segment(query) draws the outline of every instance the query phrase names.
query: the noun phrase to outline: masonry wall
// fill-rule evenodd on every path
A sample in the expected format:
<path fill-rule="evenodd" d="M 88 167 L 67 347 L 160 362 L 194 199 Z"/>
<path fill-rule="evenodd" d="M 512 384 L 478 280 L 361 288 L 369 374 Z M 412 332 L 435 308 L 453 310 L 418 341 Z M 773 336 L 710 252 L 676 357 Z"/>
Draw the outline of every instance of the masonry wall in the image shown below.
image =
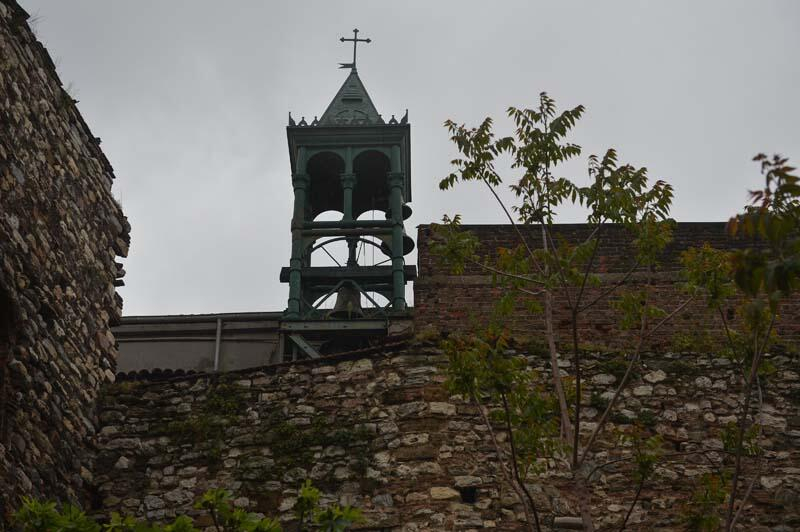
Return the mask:
<path fill-rule="evenodd" d="M 366 513 L 363 529 L 417 531 L 493 529 L 520 530 L 521 509 L 511 491 L 503 484 L 487 429 L 472 406 L 449 394 L 444 386 L 446 357 L 432 344 L 412 345 L 216 375 L 198 375 L 163 381 L 121 382 L 107 388 L 103 403 L 97 478 L 104 514 L 115 511 L 161 522 L 181 512 L 192 513 L 191 502 L 209 487 L 232 489 L 238 506 L 290 521 L 298 487 L 308 477 L 324 491 L 324 501 L 359 505 Z M 701 474 L 723 462 L 721 434 L 724 426 L 733 420 L 739 400 L 737 378 L 727 359 L 695 354 L 645 355 L 642 368 L 613 419 L 593 465 L 630 455 L 630 448 L 619 443 L 617 433 L 639 422 L 647 434 L 662 434 L 665 456 L 652 483 L 647 483 L 628 530 L 683 530 L 687 501 Z M 743 519 L 743 530 L 793 530 L 800 526 L 800 381 L 795 362 L 784 356 L 769 357 L 777 370 L 764 380 L 763 437 L 766 455 Z M 598 469 L 591 486 L 593 511 L 602 531 L 617 528 L 634 495 L 629 462 L 623 460 Z M 530 484 L 546 524 L 556 516 L 578 515 L 567 484 L 564 463 L 546 459 L 543 473 Z M 609 397 L 622 366 L 614 354 L 589 356 L 584 430 L 591 430 L 599 414 L 597 402 Z M 545 358 L 527 354 L 530 364 L 547 374 Z M 745 478 L 752 479 L 754 463 L 748 459 Z M 496 428 L 500 441 L 506 441 L 501 426 Z"/>
<path fill-rule="evenodd" d="M 432 324 L 443 331 L 464 330 L 474 322 L 485 323 L 503 290 L 493 284 L 492 276 L 476 265 L 469 265 L 462 275 L 454 275 L 430 253 L 431 226 L 423 225 L 418 227 L 419 275 L 414 287 L 415 322 L 419 325 Z M 683 280 L 678 273 L 681 253 L 690 247 L 701 247 L 705 242 L 718 249 L 734 249 L 745 244 L 727 237 L 724 223 L 677 223 L 672 242 L 667 246 L 653 275 L 653 285 L 650 292 L 656 305 L 669 312 L 681 305 L 688 297 L 681 287 Z M 673 348 L 679 341 L 697 344 L 708 340 L 708 332 L 723 338 L 721 317 L 708 309 L 702 301 L 698 300 L 691 303 L 678 315 L 652 336 L 651 348 Z M 600 286 L 587 288 L 584 301 L 591 301 L 604 292 L 609 283 L 617 282 L 635 264 L 630 235 L 620 226 L 609 226 L 604 229 L 594 267 L 601 280 Z M 604 297 L 600 302 L 581 315 L 579 325 L 580 341 L 590 344 L 618 347 L 630 346 L 634 332 L 619 330 L 618 313 L 609 306 L 612 298 Z M 476 235 L 481 243 L 477 253 L 482 257 L 496 258 L 498 248 L 512 249 L 522 243 L 511 225 L 465 225 L 464 229 Z M 800 296 L 784 303 L 776 328 L 782 341 L 791 346 L 800 346 Z M 534 337 L 544 332 L 543 314 L 532 314 L 521 305 L 507 324 L 518 333 Z M 556 224 L 555 237 L 576 244 L 588 238 L 590 228 L 583 224 Z M 554 301 L 555 322 L 563 342 L 569 338 L 569 308 L 564 297 L 557 295 Z M 539 226 L 519 226 L 530 248 L 540 248 L 541 238 Z M 637 270 L 629 279 L 627 285 L 634 288 L 644 282 L 643 272 Z M 727 311 L 727 319 L 735 320 L 734 308 Z"/>
<path fill-rule="evenodd" d="M 90 507 L 94 446 L 97 427 L 96 402 L 99 387 L 114 378 L 116 352 L 108 324 L 120 317 L 121 301 L 114 288 L 123 271 L 114 258 L 127 254 L 129 226 L 111 192 L 114 175 L 95 138 L 60 81 L 49 56 L 26 22 L 27 14 L 12 0 L 1 0 L 0 5 L 0 330 L 0 482 L 0 527 L 23 495 L 74 502 Z"/>

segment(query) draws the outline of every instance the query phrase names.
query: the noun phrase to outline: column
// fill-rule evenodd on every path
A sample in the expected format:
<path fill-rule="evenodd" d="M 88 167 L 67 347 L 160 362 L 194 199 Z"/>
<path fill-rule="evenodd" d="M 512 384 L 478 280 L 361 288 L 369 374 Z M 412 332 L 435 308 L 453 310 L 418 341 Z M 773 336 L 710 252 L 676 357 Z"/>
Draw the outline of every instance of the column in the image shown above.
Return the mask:
<path fill-rule="evenodd" d="M 343 193 L 343 221 L 348 222 L 354 220 L 352 199 L 353 195 L 353 191 L 356 181 L 356 174 L 344 172 L 340 176 Z M 347 266 L 357 266 L 356 253 L 358 238 L 348 238 L 347 241 L 349 253 L 348 254 Z"/>
<path fill-rule="evenodd" d="M 402 210 L 405 175 L 401 172 L 390 172 L 388 176 L 390 187 L 390 211 L 392 223 L 392 243 L 391 247 L 392 257 L 392 271 L 393 293 L 392 307 L 394 311 L 402 312 L 406 311 L 403 245 L 403 215 Z"/>
<path fill-rule="evenodd" d="M 302 231 L 305 220 L 305 211 L 307 192 L 310 182 L 310 177 L 304 173 L 295 173 L 292 178 L 294 193 L 294 209 L 291 227 L 292 239 L 292 244 L 290 264 L 289 295 L 286 319 L 299 319 L 301 308 L 301 275 L 302 259 L 304 252 L 304 240 L 302 236 Z"/>
<path fill-rule="evenodd" d="M 343 221 L 348 222 L 354 220 L 353 211 L 353 192 L 356 182 L 356 176 L 353 172 L 352 167 L 352 147 L 347 147 L 345 153 L 345 171 L 340 176 L 343 193 Z M 347 266 L 357 266 L 356 255 L 358 238 L 347 238 L 348 250 L 348 255 Z"/>

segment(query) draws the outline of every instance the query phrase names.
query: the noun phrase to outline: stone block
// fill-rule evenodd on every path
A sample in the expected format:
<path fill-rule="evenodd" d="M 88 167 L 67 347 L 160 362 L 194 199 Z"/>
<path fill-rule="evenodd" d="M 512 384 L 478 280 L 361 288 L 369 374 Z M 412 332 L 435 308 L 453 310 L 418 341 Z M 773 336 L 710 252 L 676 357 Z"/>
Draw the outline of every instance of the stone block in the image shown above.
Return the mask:
<path fill-rule="evenodd" d="M 460 493 L 456 490 L 452 488 L 443 486 L 435 486 L 430 488 L 430 498 L 434 500 L 456 500 L 460 499 Z"/>

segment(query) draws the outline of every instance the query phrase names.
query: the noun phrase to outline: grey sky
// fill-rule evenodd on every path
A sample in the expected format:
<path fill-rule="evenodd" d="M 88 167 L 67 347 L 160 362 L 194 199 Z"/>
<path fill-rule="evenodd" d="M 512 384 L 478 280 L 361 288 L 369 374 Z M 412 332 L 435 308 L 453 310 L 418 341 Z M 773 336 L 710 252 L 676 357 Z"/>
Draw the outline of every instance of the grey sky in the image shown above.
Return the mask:
<path fill-rule="evenodd" d="M 749 159 L 758 151 L 779 152 L 800 161 L 800 57 L 800 3 L 795 1 L 613 2 L 317 1 L 287 2 L 20 0 L 36 20 L 34 27 L 56 62 L 63 81 L 80 102 L 79 107 L 116 170 L 115 192 L 133 225 L 131 255 L 126 261 L 125 314 L 145 314 L 283 310 L 288 288 L 277 281 L 279 268 L 288 264 L 291 190 L 285 128 L 290 109 L 295 117 L 320 115 L 348 74 L 335 66 L 350 59 L 351 48 L 337 41 L 356 27 L 374 42 L 359 49 L 359 73 L 376 105 L 385 118 L 409 109 L 412 132 L 413 226 L 438 220 L 443 213 L 463 212 L 465 223 L 503 223 L 502 215 L 477 186 L 465 186 L 446 194 L 436 188 L 455 154 L 441 123 L 448 118 L 473 125 L 489 114 L 497 119 L 498 132 L 511 131 L 503 113 L 507 105 L 534 106 L 539 91 L 547 91 L 563 107 L 584 104 L 588 110 L 573 136 L 587 155 L 616 147 L 623 161 L 648 167 L 652 178 L 665 178 L 676 187 L 673 216 L 681 221 L 726 220 L 746 200 L 746 190 L 761 185 L 757 167 Z M 564 170 L 581 183 L 585 180 L 585 158 Z M 579 210 L 565 211 L 559 221 L 581 221 Z"/>

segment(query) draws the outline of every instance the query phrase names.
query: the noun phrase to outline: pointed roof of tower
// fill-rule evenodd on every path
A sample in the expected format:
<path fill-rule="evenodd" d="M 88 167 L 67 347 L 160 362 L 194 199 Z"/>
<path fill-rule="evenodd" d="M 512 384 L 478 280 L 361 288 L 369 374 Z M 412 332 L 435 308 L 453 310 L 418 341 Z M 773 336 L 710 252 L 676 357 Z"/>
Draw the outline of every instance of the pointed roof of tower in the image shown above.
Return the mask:
<path fill-rule="evenodd" d="M 349 75 L 319 120 L 319 125 L 324 126 L 355 125 L 364 125 L 385 124 L 368 94 L 355 68 L 352 68 Z"/>

